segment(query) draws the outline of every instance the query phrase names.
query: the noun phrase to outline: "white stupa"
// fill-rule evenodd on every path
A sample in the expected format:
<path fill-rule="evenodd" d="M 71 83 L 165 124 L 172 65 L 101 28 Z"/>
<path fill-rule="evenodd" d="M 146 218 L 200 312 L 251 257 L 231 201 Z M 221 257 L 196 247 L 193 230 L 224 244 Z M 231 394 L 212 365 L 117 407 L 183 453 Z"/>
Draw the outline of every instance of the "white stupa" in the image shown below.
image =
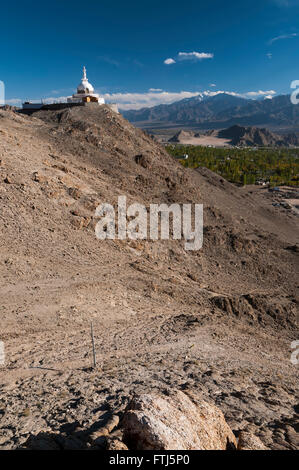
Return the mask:
<path fill-rule="evenodd" d="M 77 88 L 77 93 L 73 94 L 72 96 L 67 98 L 67 102 L 70 103 L 75 103 L 86 102 L 84 103 L 92 102 L 96 102 L 100 105 L 105 104 L 105 101 L 103 97 L 102 97 L 98 94 L 94 93 L 94 89 L 93 87 L 89 82 L 86 75 L 86 69 L 84 65 L 83 70 L 83 76 L 80 83 Z"/>

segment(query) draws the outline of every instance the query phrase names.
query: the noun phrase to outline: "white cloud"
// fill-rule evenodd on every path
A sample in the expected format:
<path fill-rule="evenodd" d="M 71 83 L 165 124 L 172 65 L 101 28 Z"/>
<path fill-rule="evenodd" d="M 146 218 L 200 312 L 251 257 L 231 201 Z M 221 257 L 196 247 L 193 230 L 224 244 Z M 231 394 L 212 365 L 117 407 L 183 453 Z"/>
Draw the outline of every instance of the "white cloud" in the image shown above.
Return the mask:
<path fill-rule="evenodd" d="M 124 110 L 135 109 L 140 109 L 146 107 L 152 107 L 161 104 L 170 104 L 177 101 L 181 100 L 185 98 L 190 98 L 194 96 L 197 96 L 201 93 L 197 92 L 182 91 L 178 92 L 165 92 L 167 91 L 156 92 L 150 91 L 145 93 L 123 93 L 105 94 L 104 97 L 107 102 L 116 102 L 120 108 Z"/>
<path fill-rule="evenodd" d="M 231 92 L 222 90 L 214 91 L 207 90 L 201 93 L 201 95 L 205 97 L 211 97 L 216 96 L 220 94 L 225 94 L 233 96 L 241 96 L 241 95 L 235 92 Z"/>
<path fill-rule="evenodd" d="M 299 34 L 297 33 L 291 33 L 289 34 L 284 34 L 273 38 L 267 43 L 270 45 L 271 45 L 276 42 L 281 40 L 290 39 L 294 38 L 299 37 Z"/>
<path fill-rule="evenodd" d="M 216 87 L 216 84 L 212 83 L 208 86 L 211 87 Z"/>
<path fill-rule="evenodd" d="M 272 90 L 264 91 L 260 90 L 258 91 L 254 91 L 245 93 L 244 96 L 251 98 L 255 98 L 265 96 L 271 96 L 273 97 L 276 93 L 276 91 Z"/>
<path fill-rule="evenodd" d="M 18 98 L 11 98 L 13 99 L 5 100 L 5 104 L 13 106 L 20 106 L 22 102 L 22 100 Z"/>
<path fill-rule="evenodd" d="M 164 64 L 169 65 L 174 64 L 178 61 L 195 61 L 199 60 L 199 61 L 207 59 L 211 59 L 214 57 L 214 53 L 197 52 L 193 51 L 194 52 L 179 52 L 176 57 L 175 59 L 171 58 L 164 60 Z"/>
<path fill-rule="evenodd" d="M 169 65 L 176 63 L 177 62 L 173 59 L 171 58 L 167 58 L 169 59 L 164 60 L 164 64 Z"/>
<path fill-rule="evenodd" d="M 117 93 L 111 94 L 107 93 L 103 96 L 107 102 L 116 102 L 121 110 L 128 110 L 132 109 L 136 110 L 155 106 L 161 104 L 170 104 L 183 99 L 198 96 L 201 98 L 212 97 L 221 94 L 226 94 L 237 97 L 249 99 L 255 99 L 265 97 L 272 97 L 277 93 L 273 90 L 263 91 L 262 90 L 243 93 L 239 93 L 231 91 L 225 91 L 221 90 L 215 91 L 208 90 L 201 92 L 192 92 L 188 91 L 172 92 L 163 91 L 159 92 L 155 91 L 151 91 L 143 93 Z"/>
<path fill-rule="evenodd" d="M 55 97 L 51 96 L 53 97 L 47 97 L 42 99 L 42 101 L 45 104 L 62 103 L 66 103 L 68 98 L 67 96 L 63 96 Z M 13 98 L 11 99 L 5 100 L 5 104 L 11 105 L 14 106 L 21 106 L 21 104 L 25 101 L 27 101 L 27 99 Z M 30 103 L 40 103 L 41 99 L 30 99 Z"/>
<path fill-rule="evenodd" d="M 212 59 L 214 56 L 215 55 L 211 53 L 197 52 L 193 51 L 195 52 L 188 52 L 190 53 L 184 52 L 179 52 L 178 55 L 179 60 L 195 60 Z"/>
<path fill-rule="evenodd" d="M 60 102 L 63 103 L 67 101 L 67 96 L 61 96 L 59 97 L 51 97 L 45 98 L 44 97 L 43 102 L 47 104 L 60 103 Z M 34 100 L 31 101 L 34 102 Z M 40 100 L 37 101 L 40 102 Z"/>
<path fill-rule="evenodd" d="M 183 99 L 195 97 L 204 98 L 215 96 L 219 94 L 223 94 L 250 99 L 267 98 L 271 98 L 277 93 L 273 90 L 263 91 L 262 90 L 243 93 L 239 93 L 231 91 L 215 90 L 216 91 L 206 90 L 202 92 L 181 91 L 177 92 L 170 92 L 152 88 L 148 92 L 140 93 L 108 93 L 102 94 L 107 103 L 117 103 L 120 109 L 125 110 L 147 108 L 162 104 L 170 104 Z M 50 97 L 42 99 L 44 103 L 51 103 L 66 102 L 67 96 L 61 96 L 59 97 Z M 7 104 L 18 105 L 22 104 L 22 100 L 17 98 L 5 101 Z M 39 102 L 39 100 L 32 100 L 32 102 Z"/>
<path fill-rule="evenodd" d="M 158 89 L 154 88 L 151 88 L 150 87 L 149 92 L 161 92 L 164 90 L 157 88 Z"/>

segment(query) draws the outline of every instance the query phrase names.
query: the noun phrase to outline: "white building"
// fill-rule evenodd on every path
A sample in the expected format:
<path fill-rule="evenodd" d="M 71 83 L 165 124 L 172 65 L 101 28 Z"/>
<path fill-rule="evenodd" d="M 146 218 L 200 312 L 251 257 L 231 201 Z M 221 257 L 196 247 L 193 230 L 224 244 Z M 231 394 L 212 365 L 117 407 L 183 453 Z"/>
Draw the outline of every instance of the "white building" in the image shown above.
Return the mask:
<path fill-rule="evenodd" d="M 86 75 L 86 69 L 87 68 L 83 67 L 83 76 L 80 83 L 77 88 L 77 92 L 71 96 L 67 97 L 66 102 L 59 101 L 51 103 L 43 102 L 43 100 L 39 103 L 35 102 L 27 101 L 22 105 L 23 110 L 27 113 L 32 113 L 41 109 L 61 109 L 69 104 L 70 106 L 77 105 L 79 106 L 83 104 L 84 105 L 88 103 L 97 103 L 100 105 L 104 105 L 105 101 L 103 97 L 96 93 L 94 93 L 94 88 L 89 82 Z M 116 103 L 110 103 L 106 105 L 114 112 L 118 113 L 118 107 Z"/>
<path fill-rule="evenodd" d="M 100 105 L 105 104 L 105 101 L 103 97 L 102 97 L 98 94 L 94 93 L 94 89 L 93 87 L 88 81 L 86 74 L 86 69 L 84 65 L 83 70 L 83 76 L 80 83 L 77 88 L 77 93 L 73 94 L 72 96 L 67 98 L 67 102 L 70 103 L 77 103 L 86 102 L 84 103 L 92 102 L 96 102 Z"/>

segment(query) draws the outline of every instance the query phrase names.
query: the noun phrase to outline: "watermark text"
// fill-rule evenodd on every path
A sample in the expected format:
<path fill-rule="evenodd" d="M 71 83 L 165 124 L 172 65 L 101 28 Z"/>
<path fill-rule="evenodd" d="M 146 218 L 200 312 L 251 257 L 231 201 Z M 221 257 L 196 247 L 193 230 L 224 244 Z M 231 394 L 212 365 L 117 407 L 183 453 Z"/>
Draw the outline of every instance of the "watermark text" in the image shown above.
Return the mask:
<path fill-rule="evenodd" d="M 173 239 L 174 240 L 185 239 L 184 250 L 198 250 L 202 248 L 203 242 L 203 204 L 173 204 L 169 205 L 163 204 L 150 204 L 148 208 L 139 203 L 134 203 L 127 207 L 127 200 L 126 196 L 118 196 L 118 202 L 117 211 L 115 211 L 114 206 L 108 203 L 104 203 L 98 206 L 94 215 L 100 219 L 95 228 L 96 237 L 100 240 L 112 239 L 125 240 L 125 239 L 136 240 L 152 240 L 152 241 Z"/>

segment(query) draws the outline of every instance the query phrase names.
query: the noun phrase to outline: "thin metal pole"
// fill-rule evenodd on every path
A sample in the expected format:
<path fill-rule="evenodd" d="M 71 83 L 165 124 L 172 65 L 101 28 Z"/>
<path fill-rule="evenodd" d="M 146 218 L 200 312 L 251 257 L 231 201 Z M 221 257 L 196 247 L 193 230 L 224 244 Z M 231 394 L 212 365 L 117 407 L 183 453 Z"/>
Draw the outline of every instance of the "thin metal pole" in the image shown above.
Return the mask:
<path fill-rule="evenodd" d="M 91 337 L 92 341 L 93 355 L 93 366 L 95 369 L 96 365 L 96 357 L 95 346 L 94 337 L 93 326 L 93 322 L 91 322 Z"/>

